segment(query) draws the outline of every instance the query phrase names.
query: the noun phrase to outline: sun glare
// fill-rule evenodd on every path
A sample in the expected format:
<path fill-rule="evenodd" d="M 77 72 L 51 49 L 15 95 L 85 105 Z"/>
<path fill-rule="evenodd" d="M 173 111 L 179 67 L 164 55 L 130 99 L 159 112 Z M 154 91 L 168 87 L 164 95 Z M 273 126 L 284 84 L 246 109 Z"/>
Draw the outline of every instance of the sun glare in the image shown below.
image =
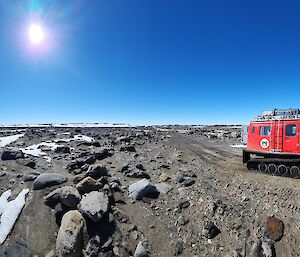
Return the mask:
<path fill-rule="evenodd" d="M 28 32 L 29 38 L 32 44 L 36 44 L 37 45 L 43 42 L 44 38 L 44 32 L 41 26 L 37 24 L 31 24 L 31 25 Z"/>

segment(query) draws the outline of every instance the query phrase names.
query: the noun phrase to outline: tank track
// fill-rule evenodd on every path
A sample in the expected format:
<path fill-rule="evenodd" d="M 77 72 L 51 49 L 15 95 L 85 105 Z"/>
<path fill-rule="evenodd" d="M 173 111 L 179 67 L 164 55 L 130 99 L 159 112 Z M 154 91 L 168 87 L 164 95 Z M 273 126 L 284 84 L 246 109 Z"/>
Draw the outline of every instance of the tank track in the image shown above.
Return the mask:
<path fill-rule="evenodd" d="M 250 159 L 247 163 L 247 167 L 249 170 L 253 170 L 272 175 L 290 177 L 298 179 L 300 178 L 300 158 L 294 159 L 290 159 L 270 158 L 252 158 L 254 159 Z"/>

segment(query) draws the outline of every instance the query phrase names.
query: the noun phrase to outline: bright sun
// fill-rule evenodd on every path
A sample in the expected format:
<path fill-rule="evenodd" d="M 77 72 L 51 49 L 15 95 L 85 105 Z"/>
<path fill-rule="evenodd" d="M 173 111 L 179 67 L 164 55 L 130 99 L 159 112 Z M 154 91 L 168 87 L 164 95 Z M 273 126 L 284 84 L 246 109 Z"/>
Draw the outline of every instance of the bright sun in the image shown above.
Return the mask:
<path fill-rule="evenodd" d="M 31 25 L 28 32 L 29 38 L 32 44 L 41 44 L 44 39 L 44 34 L 43 30 L 41 26 L 37 24 L 31 24 Z"/>

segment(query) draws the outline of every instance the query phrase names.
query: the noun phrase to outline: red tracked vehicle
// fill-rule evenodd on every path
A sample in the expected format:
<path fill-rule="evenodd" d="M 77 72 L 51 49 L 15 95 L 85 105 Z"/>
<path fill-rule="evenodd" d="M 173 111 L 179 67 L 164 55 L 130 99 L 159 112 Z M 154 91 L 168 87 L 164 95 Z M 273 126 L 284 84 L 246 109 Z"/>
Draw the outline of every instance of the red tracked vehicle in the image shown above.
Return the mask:
<path fill-rule="evenodd" d="M 251 121 L 248 129 L 247 148 L 243 150 L 243 163 L 247 163 L 248 169 L 276 175 L 290 176 L 296 178 L 300 178 L 300 109 L 289 109 L 283 110 L 275 109 L 271 111 L 262 112 L 255 120 Z"/>

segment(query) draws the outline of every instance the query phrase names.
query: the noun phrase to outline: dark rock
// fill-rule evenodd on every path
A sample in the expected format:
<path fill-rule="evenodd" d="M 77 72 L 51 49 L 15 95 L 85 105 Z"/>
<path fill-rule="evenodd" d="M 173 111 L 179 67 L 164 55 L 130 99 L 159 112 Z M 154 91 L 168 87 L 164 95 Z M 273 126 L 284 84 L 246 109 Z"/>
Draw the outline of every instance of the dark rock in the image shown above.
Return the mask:
<path fill-rule="evenodd" d="M 181 202 L 181 203 L 177 205 L 177 208 L 180 210 L 188 208 L 190 206 L 190 202 L 188 201 L 183 201 L 185 202 Z"/>
<path fill-rule="evenodd" d="M 24 158 L 25 157 L 23 152 L 21 150 L 15 149 L 5 149 L 2 153 L 1 158 L 3 161 L 10 160 L 16 160 L 22 158 Z"/>
<path fill-rule="evenodd" d="M 128 145 L 126 146 L 122 146 L 120 147 L 120 151 L 131 152 L 136 152 L 136 150 L 134 146 Z"/>
<path fill-rule="evenodd" d="M 66 146 L 58 146 L 55 150 L 54 152 L 60 154 L 64 154 L 71 153 L 70 148 Z"/>
<path fill-rule="evenodd" d="M 83 165 L 87 164 L 91 164 L 95 163 L 96 159 L 95 156 L 91 155 L 87 156 L 77 158 L 70 163 L 68 164 L 67 169 L 71 171 L 75 169 L 78 169 L 82 167 Z"/>
<path fill-rule="evenodd" d="M 85 141 L 77 145 L 80 146 L 80 145 L 91 146 L 100 147 L 101 146 L 99 142 L 96 141 L 90 142 Z"/>
<path fill-rule="evenodd" d="M 108 157 L 112 156 L 112 152 L 111 154 L 108 149 L 103 149 L 101 150 L 100 150 L 94 153 L 94 157 L 98 160 L 102 160 Z"/>
<path fill-rule="evenodd" d="M 104 176 L 107 176 L 108 174 L 107 168 L 105 166 L 98 164 L 93 164 L 95 165 L 91 165 L 86 173 L 86 176 L 88 176 L 92 178 L 97 179 Z"/>
<path fill-rule="evenodd" d="M 67 182 L 68 178 L 58 173 L 45 173 L 40 175 L 34 180 L 33 185 L 33 190 L 38 190 L 53 186 L 62 184 L 66 182 Z"/>
<path fill-rule="evenodd" d="M 61 221 L 64 214 L 67 212 L 63 207 L 61 203 L 58 203 L 55 207 L 54 211 L 56 222 L 56 223 L 59 227 L 61 225 Z"/>
<path fill-rule="evenodd" d="M 145 171 L 145 169 L 143 165 L 141 164 L 137 164 L 136 167 L 137 169 Z"/>
<path fill-rule="evenodd" d="M 194 173 L 194 172 L 189 170 L 185 170 L 184 172 L 183 170 L 183 176 L 188 177 L 194 177 L 194 178 L 198 176 Z"/>
<path fill-rule="evenodd" d="M 46 196 L 45 195 L 44 200 L 45 204 L 53 208 L 59 203 L 67 207 L 75 209 L 79 203 L 81 199 L 81 195 L 79 193 L 77 189 L 71 186 L 64 186 L 53 191 Z"/>
<path fill-rule="evenodd" d="M 177 256 L 182 254 L 183 252 L 183 243 L 180 241 L 178 241 L 175 246 L 175 254 L 173 255 Z"/>
<path fill-rule="evenodd" d="M 205 224 L 203 230 L 202 229 L 202 233 L 206 238 L 210 239 L 213 239 L 215 237 L 220 233 L 221 233 L 221 232 L 217 226 L 212 222 L 209 222 Z"/>

